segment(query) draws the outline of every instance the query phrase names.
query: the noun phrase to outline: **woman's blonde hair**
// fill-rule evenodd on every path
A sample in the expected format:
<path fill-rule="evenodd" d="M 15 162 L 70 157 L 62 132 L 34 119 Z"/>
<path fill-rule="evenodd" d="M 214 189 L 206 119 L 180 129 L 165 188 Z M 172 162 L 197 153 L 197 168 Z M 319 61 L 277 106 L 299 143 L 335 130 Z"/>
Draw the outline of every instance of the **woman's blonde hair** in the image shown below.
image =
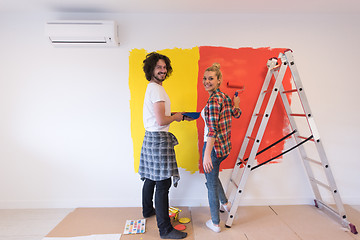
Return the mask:
<path fill-rule="evenodd" d="M 211 71 L 215 72 L 215 74 L 219 80 L 222 80 L 222 72 L 220 70 L 220 64 L 218 63 L 213 63 L 212 66 L 208 67 L 205 71 Z"/>

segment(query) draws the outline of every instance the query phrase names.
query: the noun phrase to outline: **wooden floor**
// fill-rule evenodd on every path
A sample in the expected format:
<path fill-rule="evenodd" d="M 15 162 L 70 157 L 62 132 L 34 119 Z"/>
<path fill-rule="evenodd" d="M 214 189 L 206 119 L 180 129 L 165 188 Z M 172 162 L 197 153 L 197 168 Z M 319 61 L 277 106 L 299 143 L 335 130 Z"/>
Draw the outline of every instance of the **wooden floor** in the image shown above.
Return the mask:
<path fill-rule="evenodd" d="M 224 224 L 227 215 L 222 212 L 221 217 L 222 233 L 214 233 L 205 226 L 205 222 L 209 219 L 209 207 L 181 207 L 180 217 L 189 217 L 192 221 L 186 225 L 188 234 L 186 239 L 207 240 L 235 239 L 240 240 L 269 240 L 273 239 L 280 240 L 347 240 L 360 239 L 360 234 L 355 235 L 343 227 L 333 219 L 313 206 L 307 205 L 297 205 L 293 206 L 255 206 L 239 207 L 238 211 L 231 228 L 225 228 Z M 21 210 L 0 210 L 0 240 L 41 240 L 45 237 L 49 239 L 59 237 L 71 237 L 95 234 L 106 234 L 123 233 L 125 221 L 131 219 L 141 219 L 141 208 L 79 208 L 77 209 L 43 209 Z M 159 239 L 155 216 L 147 219 L 146 233 L 137 235 L 122 235 L 120 239 L 125 240 L 129 239 L 134 240 L 142 239 L 146 240 Z M 348 220 L 360 229 L 360 206 L 346 206 Z M 175 220 L 174 225 L 178 224 Z"/>

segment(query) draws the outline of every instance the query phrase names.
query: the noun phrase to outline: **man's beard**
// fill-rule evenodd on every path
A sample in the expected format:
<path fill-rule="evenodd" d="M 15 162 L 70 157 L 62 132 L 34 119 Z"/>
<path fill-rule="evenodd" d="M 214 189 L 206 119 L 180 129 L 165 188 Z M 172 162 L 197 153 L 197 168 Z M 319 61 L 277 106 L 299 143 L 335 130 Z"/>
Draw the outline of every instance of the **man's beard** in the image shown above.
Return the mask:
<path fill-rule="evenodd" d="M 163 79 L 156 76 L 155 75 L 153 76 L 157 81 L 162 82 L 165 80 L 167 75 L 165 73 L 165 77 Z"/>

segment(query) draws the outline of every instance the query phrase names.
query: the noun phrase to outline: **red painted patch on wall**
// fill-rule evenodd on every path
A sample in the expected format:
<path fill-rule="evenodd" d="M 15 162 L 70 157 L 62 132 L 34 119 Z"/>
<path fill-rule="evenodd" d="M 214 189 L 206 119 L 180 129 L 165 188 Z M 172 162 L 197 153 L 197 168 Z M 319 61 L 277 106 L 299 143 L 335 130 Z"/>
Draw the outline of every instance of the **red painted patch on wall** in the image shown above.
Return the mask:
<path fill-rule="evenodd" d="M 245 91 L 239 95 L 241 100 L 240 106 L 242 113 L 240 119 L 233 118 L 232 125 L 232 150 L 228 158 L 222 162 L 221 169 L 232 169 L 234 166 L 249 123 L 263 84 L 268 69 L 266 65 L 269 58 L 278 57 L 280 52 L 284 52 L 287 48 L 277 48 L 273 49 L 267 48 L 260 48 L 256 49 L 250 48 L 243 48 L 237 49 L 221 47 L 208 47 L 204 46 L 199 48 L 200 53 L 198 82 L 197 87 L 198 96 L 197 97 L 197 111 L 201 111 L 205 105 L 209 96 L 205 90 L 202 82 L 204 71 L 215 62 L 220 63 L 223 76 L 223 81 L 220 89 L 232 98 L 237 89 L 227 87 L 227 81 L 232 85 L 245 86 Z M 287 134 L 288 120 L 280 98 L 278 95 L 262 141 L 259 150 L 263 149 Z M 258 164 L 264 162 L 282 152 L 284 148 L 284 142 L 282 142 L 257 157 Z M 199 151 L 201 157 L 204 140 L 204 121 L 201 119 L 197 121 L 197 125 L 199 140 Z M 286 73 L 283 83 L 285 89 L 291 89 L 290 74 Z M 203 173 L 202 160 L 202 156 L 199 163 L 199 170 Z M 250 154 L 250 143 L 244 158 Z M 259 128 L 260 121 L 255 125 Z M 288 98 L 290 103 L 291 99 L 289 94 Z"/>

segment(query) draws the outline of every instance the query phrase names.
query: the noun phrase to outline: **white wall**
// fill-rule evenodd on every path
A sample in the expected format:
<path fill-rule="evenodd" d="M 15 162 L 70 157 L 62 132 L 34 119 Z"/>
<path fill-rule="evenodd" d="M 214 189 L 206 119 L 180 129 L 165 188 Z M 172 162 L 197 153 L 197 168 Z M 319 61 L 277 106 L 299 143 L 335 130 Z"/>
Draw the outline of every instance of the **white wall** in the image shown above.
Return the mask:
<path fill-rule="evenodd" d="M 360 49 L 360 15 L 222 15 L 204 14 L 200 15 L 98 14 L 36 14 L 22 15 L 1 14 L 0 22 L 0 208 L 22 208 L 108 206 L 141 206 L 141 182 L 134 170 L 130 123 L 128 75 L 128 52 L 135 48 L 143 48 L 149 51 L 170 48 L 191 48 L 197 46 L 252 47 L 288 47 L 294 51 L 296 62 L 339 189 L 344 202 L 350 204 L 360 204 L 360 178 L 358 173 L 360 168 L 358 153 L 360 129 L 359 96 L 360 82 L 358 77 Z M 262 167 L 251 175 L 241 204 L 295 204 L 312 203 L 312 192 L 301 163 L 296 152 L 290 152 L 282 163 Z M 52 19 L 113 19 L 119 23 L 121 47 L 117 48 L 53 48 L 44 35 L 44 22 Z M 182 178 L 178 189 L 171 189 L 171 204 L 176 205 L 207 205 L 207 193 L 202 174 L 181 171 Z M 230 170 L 220 173 L 223 180 L 228 179 Z"/>

